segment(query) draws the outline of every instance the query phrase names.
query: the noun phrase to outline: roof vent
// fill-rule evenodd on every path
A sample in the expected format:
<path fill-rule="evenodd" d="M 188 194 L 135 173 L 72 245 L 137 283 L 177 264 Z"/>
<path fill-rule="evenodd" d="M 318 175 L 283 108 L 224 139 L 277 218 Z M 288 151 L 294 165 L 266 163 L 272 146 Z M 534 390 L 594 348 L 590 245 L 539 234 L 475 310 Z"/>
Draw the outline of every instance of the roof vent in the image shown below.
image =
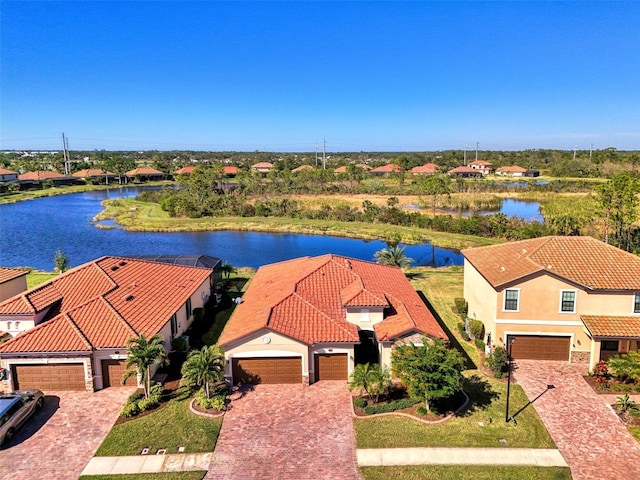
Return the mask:
<path fill-rule="evenodd" d="M 111 267 L 111 270 L 114 271 L 118 270 L 120 268 L 116 265 L 115 265 Z"/>
<path fill-rule="evenodd" d="M 527 250 L 523 248 L 522 250 L 522 254 L 526 254 L 527 252 Z"/>
<path fill-rule="evenodd" d="M 547 267 L 547 269 L 551 270 L 553 268 L 551 264 L 550 263 Z"/>
<path fill-rule="evenodd" d="M 504 266 L 501 266 L 500 269 L 501 272 L 504 272 L 506 270 Z"/>
<path fill-rule="evenodd" d="M 128 294 L 130 295 L 128 295 L 124 297 L 125 301 L 127 301 L 128 302 L 133 300 L 134 299 L 134 295 Z"/>
<path fill-rule="evenodd" d="M 125 261 L 121 261 L 119 264 L 119 266 L 123 266 L 127 264 L 127 262 Z"/>

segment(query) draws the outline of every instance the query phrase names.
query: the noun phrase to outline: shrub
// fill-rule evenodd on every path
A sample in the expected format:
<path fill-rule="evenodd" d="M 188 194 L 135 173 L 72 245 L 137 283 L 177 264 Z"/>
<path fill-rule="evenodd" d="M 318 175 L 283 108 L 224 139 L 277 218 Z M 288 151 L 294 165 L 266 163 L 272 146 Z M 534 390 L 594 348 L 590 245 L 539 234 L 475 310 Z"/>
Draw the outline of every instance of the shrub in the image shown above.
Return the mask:
<path fill-rule="evenodd" d="M 364 408 L 367 406 L 367 402 L 364 398 L 360 397 L 356 397 L 353 402 L 354 406 L 358 408 Z"/>
<path fill-rule="evenodd" d="M 204 317 L 204 308 L 200 307 L 198 307 L 193 309 L 193 316 L 195 321 L 199 321 L 203 319 Z"/>
<path fill-rule="evenodd" d="M 129 397 L 127 401 L 127 403 L 136 403 L 145 396 L 144 395 L 142 392 L 139 392 L 137 391 L 132 394 Z"/>
<path fill-rule="evenodd" d="M 148 398 L 139 400 L 137 404 L 138 408 L 142 411 L 150 410 L 156 408 L 159 404 L 159 399 L 154 397 L 155 396 L 149 396 Z"/>
<path fill-rule="evenodd" d="M 481 320 L 469 319 L 469 330 L 472 336 L 476 339 L 482 339 L 484 336 L 484 326 Z"/>
<path fill-rule="evenodd" d="M 485 350 L 486 345 L 484 341 L 481 339 L 480 338 L 476 338 L 474 342 L 477 348 L 484 352 Z"/>
<path fill-rule="evenodd" d="M 458 323 L 458 329 L 463 339 L 463 340 L 468 341 L 470 340 L 470 338 L 467 332 L 466 332 L 464 324 L 460 323 Z"/>
<path fill-rule="evenodd" d="M 423 416 L 427 414 L 428 413 L 427 409 L 423 406 L 422 405 L 416 408 L 416 413 Z"/>
<path fill-rule="evenodd" d="M 408 408 L 414 405 L 423 401 L 423 400 L 416 398 L 406 398 L 404 399 L 392 401 L 386 404 L 382 404 L 368 405 L 364 408 L 364 413 L 368 415 L 393 412 L 397 410 Z"/>
<path fill-rule="evenodd" d="M 210 398 L 207 397 L 204 389 L 201 389 L 196 396 L 196 404 L 203 408 L 208 409 L 214 409 L 218 411 L 224 410 L 226 403 L 226 395 L 224 394 L 216 395 Z"/>
<path fill-rule="evenodd" d="M 120 414 L 124 417 L 129 418 L 137 415 L 140 411 L 139 407 L 137 402 L 126 402 Z"/>
<path fill-rule="evenodd" d="M 496 347 L 491 354 L 487 356 L 485 361 L 487 365 L 491 368 L 496 378 L 500 378 L 507 372 L 508 368 L 508 354 L 505 348 L 501 347 Z"/>
<path fill-rule="evenodd" d="M 458 314 L 462 315 L 466 315 L 468 310 L 468 306 L 466 301 L 464 298 L 456 297 L 454 301 L 456 310 Z"/>
<path fill-rule="evenodd" d="M 172 339 L 171 343 L 173 351 L 184 352 L 187 350 L 187 342 L 185 338 L 183 337 L 177 337 L 173 339 Z"/>

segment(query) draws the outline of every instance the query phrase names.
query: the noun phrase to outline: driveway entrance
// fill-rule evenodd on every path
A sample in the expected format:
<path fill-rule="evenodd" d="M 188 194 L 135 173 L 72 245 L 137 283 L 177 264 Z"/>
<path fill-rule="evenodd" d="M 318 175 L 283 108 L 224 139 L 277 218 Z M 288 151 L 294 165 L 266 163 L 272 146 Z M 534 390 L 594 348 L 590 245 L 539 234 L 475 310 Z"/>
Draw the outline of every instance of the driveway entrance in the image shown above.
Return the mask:
<path fill-rule="evenodd" d="M 230 410 L 225 415 L 223 424 L 206 479 L 227 480 L 243 479 L 250 480 L 260 479 L 299 480 L 359 480 L 355 451 L 349 392 L 345 381 L 322 381 L 307 387 L 300 385 L 278 385 L 260 384 L 247 391 L 242 397 L 232 401 Z"/>
<path fill-rule="evenodd" d="M 581 376 L 586 372 L 586 366 L 551 361 L 517 360 L 515 364 L 515 378 L 524 389 L 529 399 L 536 399 L 533 405 L 566 461 L 570 465 L 573 480 L 635 480 L 640 478 L 640 446 L 628 432 L 617 416 L 606 404 L 610 397 L 596 394 Z M 512 405 L 512 414 L 521 406 Z M 555 388 L 547 389 L 552 384 Z"/>

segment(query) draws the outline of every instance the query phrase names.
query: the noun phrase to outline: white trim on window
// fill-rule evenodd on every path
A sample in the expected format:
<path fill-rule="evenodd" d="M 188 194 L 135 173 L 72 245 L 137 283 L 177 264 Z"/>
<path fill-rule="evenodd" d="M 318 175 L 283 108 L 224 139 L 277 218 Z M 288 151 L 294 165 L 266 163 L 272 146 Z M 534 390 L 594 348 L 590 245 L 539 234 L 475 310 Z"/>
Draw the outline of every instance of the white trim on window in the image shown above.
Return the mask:
<path fill-rule="evenodd" d="M 572 314 L 576 313 L 577 294 L 577 290 L 570 290 L 564 289 L 560 291 L 559 308 L 559 313 L 563 313 Z M 572 310 L 564 310 L 563 308 L 565 302 L 569 302 L 571 300 L 564 300 L 564 293 L 569 294 L 573 294 L 573 306 Z"/>
<path fill-rule="evenodd" d="M 520 302 L 520 288 L 511 288 L 503 290 L 503 301 L 502 308 L 503 306 L 502 312 L 519 312 Z M 515 300 L 516 304 L 516 309 L 507 309 L 507 300 L 513 301 L 515 299 L 507 299 L 507 292 L 516 292 L 516 296 Z"/>
<path fill-rule="evenodd" d="M 363 322 L 370 322 L 370 310 L 368 309 L 361 309 L 360 312 L 360 321 Z"/>

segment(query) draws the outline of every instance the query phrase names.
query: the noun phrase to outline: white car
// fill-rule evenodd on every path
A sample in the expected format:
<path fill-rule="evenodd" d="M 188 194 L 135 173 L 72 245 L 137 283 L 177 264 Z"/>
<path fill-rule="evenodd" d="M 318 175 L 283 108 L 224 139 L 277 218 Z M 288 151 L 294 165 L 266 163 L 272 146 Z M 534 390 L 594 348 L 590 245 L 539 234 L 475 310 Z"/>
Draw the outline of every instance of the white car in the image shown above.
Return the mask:
<path fill-rule="evenodd" d="M 36 410 L 41 408 L 44 404 L 44 394 L 39 390 L 20 390 L 7 394 L 0 394 L 0 445 L 11 440 L 17 430 Z"/>

